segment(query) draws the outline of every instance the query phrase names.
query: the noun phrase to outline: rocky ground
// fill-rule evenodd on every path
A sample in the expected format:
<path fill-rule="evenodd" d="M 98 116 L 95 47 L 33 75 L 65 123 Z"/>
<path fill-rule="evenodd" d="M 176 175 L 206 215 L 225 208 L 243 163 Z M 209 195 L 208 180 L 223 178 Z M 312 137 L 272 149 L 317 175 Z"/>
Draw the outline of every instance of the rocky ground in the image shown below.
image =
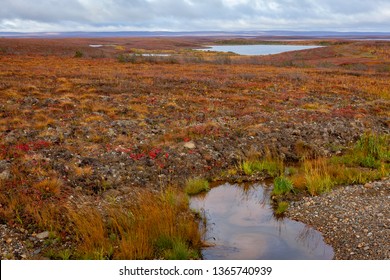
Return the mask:
<path fill-rule="evenodd" d="M 291 204 L 288 212 L 288 216 L 293 219 L 301 221 L 307 224 L 311 225 L 322 233 L 326 242 L 334 247 L 335 259 L 379 260 L 390 259 L 390 180 L 387 179 L 382 181 L 360 185 L 356 185 L 340 187 L 331 192 L 320 196 L 312 197 L 306 197 L 299 201 Z"/>
<path fill-rule="evenodd" d="M 45 240 L 47 240 L 49 236 L 49 232 L 44 232 L 37 234 L 29 234 L 28 231 L 21 228 L 13 228 L 3 224 L 0 227 L 0 232 L 1 244 L 0 251 L 2 260 L 11 259 L 36 259 L 37 257 L 45 246 Z"/>
<path fill-rule="evenodd" d="M 389 101 L 388 97 L 390 52 L 388 44 L 365 43 L 343 47 L 321 48 L 321 52 L 292 53 L 288 59 L 311 57 L 313 61 L 323 61 L 322 65 L 295 64 L 292 68 L 285 57 L 274 56 L 275 63 L 269 65 L 256 59 L 247 64 L 237 61 L 232 64 L 224 64 L 215 57 L 215 62 L 190 63 L 125 63 L 107 58 L 75 58 L 71 56 L 63 57 L 63 48 L 54 47 L 58 56 L 27 55 L 19 50 L 19 42 L 1 41 L 8 46 L 0 54 L 0 176 L 2 192 L 0 196 L 0 215 L 1 259 L 36 259 L 44 249 L 57 241 L 35 226 L 19 229 L 20 217 L 14 214 L 13 190 L 21 193 L 20 198 L 28 196 L 44 205 L 56 201 L 68 203 L 70 195 L 81 194 L 93 199 L 118 197 L 133 193 L 135 188 L 159 190 L 167 186 L 182 188 L 188 178 L 200 176 L 210 180 L 238 181 L 255 180 L 260 178 L 245 178 L 236 170 L 242 160 L 265 155 L 269 149 L 287 162 L 294 162 L 307 157 L 340 155 L 367 131 L 381 135 L 389 135 Z M 336 259 L 389 259 L 389 180 L 364 186 L 343 187 L 321 197 L 307 197 L 292 204 L 289 215 L 317 228 L 334 248 Z M 28 54 L 37 52 L 30 44 L 24 44 Z M 70 54 L 74 54 L 74 46 L 69 44 Z M 29 221 L 31 215 L 25 213 L 25 221 Z"/>

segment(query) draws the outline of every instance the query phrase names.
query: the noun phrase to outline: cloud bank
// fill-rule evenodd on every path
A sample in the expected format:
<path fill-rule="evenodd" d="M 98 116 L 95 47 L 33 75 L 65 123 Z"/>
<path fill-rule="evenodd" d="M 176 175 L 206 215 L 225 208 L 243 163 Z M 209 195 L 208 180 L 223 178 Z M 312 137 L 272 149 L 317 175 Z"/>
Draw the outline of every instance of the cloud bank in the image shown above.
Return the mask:
<path fill-rule="evenodd" d="M 121 31 L 125 30 L 138 31 L 209 31 L 213 30 L 230 31 L 255 30 L 295 30 L 308 31 L 312 30 L 355 31 L 376 31 L 389 32 L 390 6 L 390 0 L 351 0 L 347 1 L 333 0 L 324 0 L 320 1 L 310 0 L 217 0 L 105 0 L 2 0 L 0 12 L 0 31 L 5 32 L 96 31 Z"/>

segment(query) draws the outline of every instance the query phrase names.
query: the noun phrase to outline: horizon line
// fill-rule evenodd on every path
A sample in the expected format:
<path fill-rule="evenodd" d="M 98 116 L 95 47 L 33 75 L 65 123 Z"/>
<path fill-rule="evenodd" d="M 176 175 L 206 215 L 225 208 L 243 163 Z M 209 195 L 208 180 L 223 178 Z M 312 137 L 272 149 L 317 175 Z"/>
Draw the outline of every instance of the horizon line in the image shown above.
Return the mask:
<path fill-rule="evenodd" d="M 80 37 L 80 35 L 102 35 L 98 37 L 107 37 L 107 35 L 128 36 L 134 35 L 144 37 L 156 36 L 173 35 L 204 36 L 225 36 L 254 37 L 268 36 L 277 37 L 297 36 L 306 37 L 333 37 L 372 36 L 383 36 L 390 37 L 390 32 L 378 31 L 339 31 L 327 30 L 323 31 L 319 30 L 304 30 L 306 31 L 298 30 L 239 30 L 235 31 L 215 30 L 203 31 L 205 30 L 193 31 L 175 31 L 153 30 L 155 31 L 146 30 L 142 31 L 138 30 L 104 31 L 85 31 L 76 30 L 72 31 L 35 31 L 31 32 L 17 31 L 0 31 L 0 37 L 11 37 L 15 38 L 32 37 L 38 38 L 41 37 L 50 38 L 73 37 Z"/>

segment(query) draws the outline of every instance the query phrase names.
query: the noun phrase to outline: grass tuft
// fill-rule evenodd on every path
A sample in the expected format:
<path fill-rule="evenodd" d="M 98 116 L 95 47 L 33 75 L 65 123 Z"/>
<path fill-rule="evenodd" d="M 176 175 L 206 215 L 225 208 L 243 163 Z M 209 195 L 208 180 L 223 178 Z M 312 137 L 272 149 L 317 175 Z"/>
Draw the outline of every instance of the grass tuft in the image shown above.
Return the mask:
<path fill-rule="evenodd" d="M 289 206 L 289 202 L 285 201 L 281 201 L 279 202 L 278 202 L 275 210 L 274 211 L 275 215 L 280 216 L 284 214 L 287 210 Z"/>
<path fill-rule="evenodd" d="M 324 192 L 328 192 L 335 184 L 335 182 L 329 174 L 328 169 L 327 160 L 322 158 L 323 159 L 311 160 L 313 161 L 307 160 L 304 163 L 305 177 L 306 181 L 306 185 L 308 192 L 312 195 L 316 195 L 320 194 Z"/>
<path fill-rule="evenodd" d="M 192 178 L 187 181 L 184 191 L 189 195 L 193 195 L 198 194 L 202 192 L 206 192 L 210 190 L 209 184 L 207 180 L 200 178 Z"/>
<path fill-rule="evenodd" d="M 197 259 L 199 258 L 199 254 L 195 251 L 189 248 L 187 244 L 181 240 L 177 240 L 173 242 L 173 244 L 172 249 L 165 251 L 165 259 L 170 260 L 182 260 Z"/>
<path fill-rule="evenodd" d="M 244 173 L 246 175 L 250 176 L 258 172 L 262 172 L 266 173 L 269 177 L 274 177 L 279 175 L 283 169 L 283 164 L 280 160 L 270 159 L 265 159 L 260 161 L 258 160 L 247 160 L 242 162 L 240 166 L 240 168 Z"/>
<path fill-rule="evenodd" d="M 34 183 L 34 187 L 40 191 L 47 196 L 56 195 L 58 195 L 63 184 L 62 181 L 56 178 L 52 178 L 54 179 L 46 179 L 42 181 L 35 184 Z"/>
<path fill-rule="evenodd" d="M 293 185 L 289 178 L 283 176 L 279 176 L 274 179 L 274 188 L 272 192 L 273 195 L 283 195 L 293 191 Z"/>

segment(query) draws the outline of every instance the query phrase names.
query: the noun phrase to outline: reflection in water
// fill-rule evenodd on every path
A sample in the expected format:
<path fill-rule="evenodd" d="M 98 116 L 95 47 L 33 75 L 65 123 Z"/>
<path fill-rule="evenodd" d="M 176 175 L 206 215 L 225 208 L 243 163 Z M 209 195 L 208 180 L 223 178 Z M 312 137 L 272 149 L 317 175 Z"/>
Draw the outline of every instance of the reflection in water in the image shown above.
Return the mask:
<path fill-rule="evenodd" d="M 242 187 L 235 185 L 227 184 L 214 188 L 204 196 L 196 196 L 191 199 L 191 208 L 203 212 L 207 220 L 206 242 L 216 245 L 203 249 L 203 259 L 330 259 L 334 256 L 332 248 L 324 243 L 322 236 L 319 232 L 302 223 L 287 219 L 275 219 L 269 200 L 270 189 L 261 185 L 254 185 L 250 187 Z"/>
<path fill-rule="evenodd" d="M 317 48 L 321 46 L 314 46 L 292 45 L 219 45 L 217 46 L 211 46 L 207 49 L 198 49 L 196 50 L 207 51 L 230 52 L 232 52 L 241 55 L 264 55 L 275 54 L 292 51 L 304 50 L 308 49 Z"/>

